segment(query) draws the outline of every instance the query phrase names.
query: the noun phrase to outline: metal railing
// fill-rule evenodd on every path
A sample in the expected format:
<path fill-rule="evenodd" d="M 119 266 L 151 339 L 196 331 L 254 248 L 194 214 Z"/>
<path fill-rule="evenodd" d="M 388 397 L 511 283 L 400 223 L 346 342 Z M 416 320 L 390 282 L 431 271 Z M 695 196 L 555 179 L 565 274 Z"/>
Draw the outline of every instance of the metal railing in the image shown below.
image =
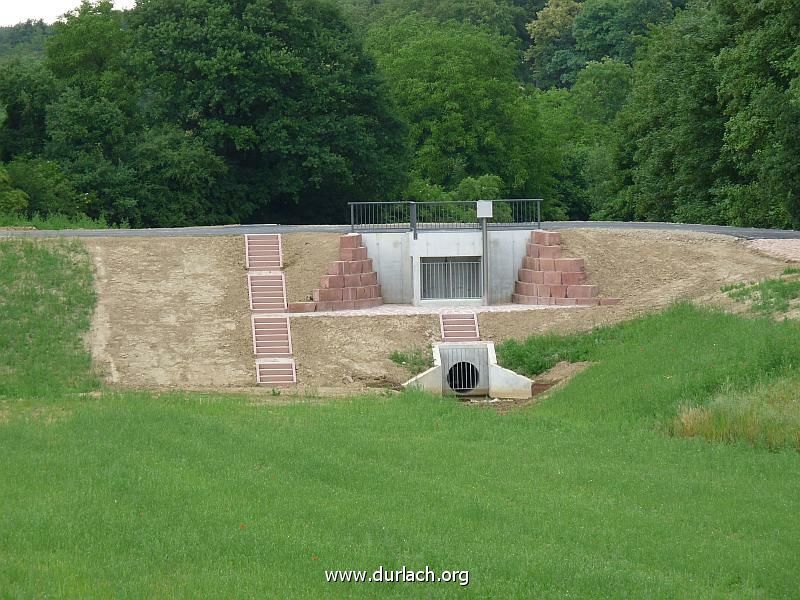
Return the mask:
<path fill-rule="evenodd" d="M 476 213 L 476 201 L 415 202 L 411 201 L 399 202 L 349 202 L 351 231 L 386 232 L 413 232 L 416 238 L 417 231 L 442 230 L 479 229 L 480 225 Z M 531 228 L 535 225 L 537 229 L 541 227 L 541 199 L 507 199 L 493 201 L 493 217 L 489 223 L 489 229 Z"/>
<path fill-rule="evenodd" d="M 482 261 L 480 257 L 450 257 L 446 258 L 434 257 L 422 257 L 420 264 L 421 300 L 482 299 Z"/>

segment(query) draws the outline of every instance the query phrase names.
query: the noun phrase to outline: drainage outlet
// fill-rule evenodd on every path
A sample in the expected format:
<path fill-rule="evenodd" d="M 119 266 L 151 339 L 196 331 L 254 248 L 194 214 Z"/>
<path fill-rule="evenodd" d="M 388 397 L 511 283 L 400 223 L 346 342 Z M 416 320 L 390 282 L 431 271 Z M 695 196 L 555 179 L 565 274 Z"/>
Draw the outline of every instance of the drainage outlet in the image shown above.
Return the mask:
<path fill-rule="evenodd" d="M 438 345 L 441 358 L 442 389 L 444 393 L 454 394 L 462 396 L 485 396 L 489 394 L 489 372 L 488 349 L 484 344 L 474 345 L 446 344 Z"/>

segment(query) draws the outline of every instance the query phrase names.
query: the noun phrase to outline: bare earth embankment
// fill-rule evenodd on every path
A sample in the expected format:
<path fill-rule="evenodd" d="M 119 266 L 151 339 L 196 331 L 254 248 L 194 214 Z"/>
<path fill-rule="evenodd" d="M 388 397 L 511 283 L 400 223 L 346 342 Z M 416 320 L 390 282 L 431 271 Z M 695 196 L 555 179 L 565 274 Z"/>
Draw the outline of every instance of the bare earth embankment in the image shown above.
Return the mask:
<path fill-rule="evenodd" d="M 128 387 L 216 387 L 253 385 L 254 369 L 244 262 L 244 245 L 241 237 L 176 238 L 111 238 L 89 239 L 85 241 L 94 265 L 97 302 L 91 334 L 92 355 L 109 382 Z"/>
<path fill-rule="evenodd" d="M 95 266 L 98 301 L 91 338 L 93 357 L 110 382 L 127 387 L 254 388 L 254 375 L 242 240 L 241 236 L 192 238 L 143 238 L 86 239 Z M 682 298 L 729 307 L 733 305 L 719 290 L 721 285 L 778 275 L 785 267 L 788 256 L 770 257 L 760 246 L 717 235 L 650 231 L 570 230 L 561 232 L 565 254 L 586 258 L 590 282 L 600 285 L 601 295 L 622 298 L 622 305 L 574 309 L 564 308 L 508 313 L 484 313 L 479 316 L 482 338 L 497 341 L 511 337 L 522 338 L 535 333 L 581 331 L 658 309 Z M 350 392 L 368 387 L 398 387 L 409 375 L 388 358 L 392 351 L 424 347 L 438 340 L 439 328 L 436 315 L 411 316 L 295 318 L 291 326 L 301 392 Z M 283 235 L 285 271 L 289 301 L 303 300 L 312 292 L 330 261 L 336 259 L 338 236 L 334 234 L 300 233 Z"/>

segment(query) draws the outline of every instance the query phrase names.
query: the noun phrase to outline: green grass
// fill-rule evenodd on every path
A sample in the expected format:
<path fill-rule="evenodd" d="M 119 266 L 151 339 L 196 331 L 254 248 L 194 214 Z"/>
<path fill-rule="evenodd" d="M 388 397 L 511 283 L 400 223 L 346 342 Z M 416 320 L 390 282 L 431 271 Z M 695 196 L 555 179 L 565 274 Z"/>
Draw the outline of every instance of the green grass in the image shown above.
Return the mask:
<path fill-rule="evenodd" d="M 725 394 L 748 393 L 796 377 L 798 325 L 761 318 L 747 319 L 680 304 L 670 310 L 586 336 L 568 336 L 575 355 L 595 363 L 538 405 L 505 415 L 418 393 L 275 405 L 233 396 L 104 392 L 99 398 L 71 393 L 91 386 L 59 386 L 47 395 L 15 393 L 0 401 L 0 597 L 82 597 L 183 598 L 394 596 L 561 597 L 791 597 L 796 595 L 800 540 L 799 453 L 671 436 L 667 426 L 683 407 L 711 405 Z M 325 584 L 324 569 L 375 569 L 379 566 L 470 570 L 470 585 L 465 591 L 456 584 Z M 79 251 L 60 247 L 50 265 L 76 269 L 77 278 L 50 277 L 48 263 L 39 258 L 40 286 L 51 285 L 60 298 L 72 284 L 91 294 Z M 37 328 L 78 321 L 92 303 L 83 296 L 59 314 L 38 310 Z M 75 341 L 61 335 L 58 343 L 73 349 L 41 355 L 42 369 L 75 355 L 80 327 L 69 326 Z M 13 295 L 17 318 L 50 303 Z M 542 362 L 519 351 L 516 359 L 536 370 Z M 71 367 L 89 382 L 88 361 Z M 14 253 L 38 255 L 40 246 Z M 539 349 L 534 338 L 524 347 Z"/>
<path fill-rule="evenodd" d="M 80 242 L 53 241 L 38 242 L 8 240 L 0 242 L 0 397 L 48 397 L 94 389 L 96 382 L 90 371 L 91 359 L 81 336 L 89 327 L 94 301 L 89 259 Z"/>
<path fill-rule="evenodd" d="M 669 430 L 676 435 L 701 437 L 714 442 L 732 442 L 745 441 L 754 446 L 774 450 L 790 447 L 800 451 L 800 376 L 795 375 L 770 379 L 745 390 L 725 390 L 716 395 L 711 401 L 702 406 L 690 405 L 683 407 L 669 426 Z"/>
<path fill-rule="evenodd" d="M 116 227 L 108 224 L 104 218 L 97 219 L 93 219 L 83 214 L 75 216 L 68 216 L 56 214 L 50 214 L 43 216 L 36 214 L 29 218 L 18 215 L 12 215 L 0 213 L 0 227 L 30 227 L 42 230 L 83 229 L 104 229 Z"/>
<path fill-rule="evenodd" d="M 749 302 L 753 311 L 763 314 L 771 314 L 784 313 L 793 308 L 797 308 L 800 297 L 800 269 L 788 267 L 784 271 L 781 277 L 766 279 L 757 283 L 740 283 L 724 286 L 720 289 L 735 301 L 742 302 Z"/>
<path fill-rule="evenodd" d="M 390 359 L 395 363 L 406 368 L 410 372 L 412 376 L 419 374 L 433 366 L 433 359 L 430 345 L 426 349 L 414 348 L 407 352 L 399 351 L 393 351 L 390 355 Z"/>

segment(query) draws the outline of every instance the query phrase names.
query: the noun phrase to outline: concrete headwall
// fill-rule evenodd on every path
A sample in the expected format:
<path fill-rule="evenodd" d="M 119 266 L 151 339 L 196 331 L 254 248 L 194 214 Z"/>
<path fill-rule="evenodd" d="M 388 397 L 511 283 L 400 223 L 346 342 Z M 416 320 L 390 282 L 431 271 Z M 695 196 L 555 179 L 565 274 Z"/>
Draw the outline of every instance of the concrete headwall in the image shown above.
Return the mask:
<path fill-rule="evenodd" d="M 483 256 L 482 232 L 471 230 L 448 232 L 419 232 L 418 239 L 414 240 L 411 232 L 393 233 L 363 233 L 363 239 L 380 280 L 384 302 L 391 303 L 420 304 L 420 294 L 419 284 L 420 258 L 431 257 Z M 505 230 L 501 231 L 489 231 L 489 303 L 494 304 L 511 302 L 518 270 L 526 253 L 526 245 L 530 240 L 530 230 Z"/>

